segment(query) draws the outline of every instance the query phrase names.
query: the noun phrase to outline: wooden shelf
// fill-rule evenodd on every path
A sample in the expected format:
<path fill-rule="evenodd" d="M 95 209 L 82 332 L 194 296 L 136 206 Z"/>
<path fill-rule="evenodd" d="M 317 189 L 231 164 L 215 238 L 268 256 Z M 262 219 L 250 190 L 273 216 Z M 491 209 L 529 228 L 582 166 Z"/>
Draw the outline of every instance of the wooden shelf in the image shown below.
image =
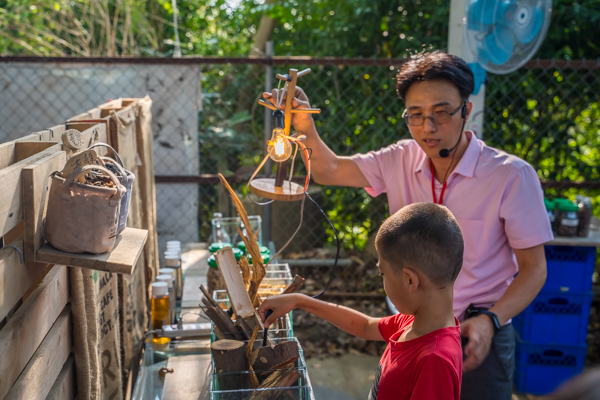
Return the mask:
<path fill-rule="evenodd" d="M 56 249 L 47 243 L 37 251 L 37 262 L 43 262 L 78 267 L 130 275 L 132 272 L 142 251 L 148 235 L 148 231 L 143 229 L 130 228 L 126 228 L 116 239 L 114 248 L 110 252 L 98 255 L 86 253 L 81 254 L 64 252 Z"/>

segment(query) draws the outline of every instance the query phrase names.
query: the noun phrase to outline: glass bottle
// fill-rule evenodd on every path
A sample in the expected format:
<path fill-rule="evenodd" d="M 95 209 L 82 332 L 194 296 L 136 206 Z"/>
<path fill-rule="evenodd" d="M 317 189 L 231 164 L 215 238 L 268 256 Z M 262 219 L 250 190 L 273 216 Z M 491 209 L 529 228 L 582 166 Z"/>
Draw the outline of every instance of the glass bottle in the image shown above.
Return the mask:
<path fill-rule="evenodd" d="M 591 221 L 592 213 L 592 206 L 590 197 L 582 196 L 578 196 L 577 203 L 579 209 L 577 215 L 578 215 L 579 223 L 577 231 L 577 235 L 581 237 L 587 237 L 589 233 L 589 226 Z"/>
<path fill-rule="evenodd" d="M 170 312 L 169 320 L 171 324 L 176 324 L 176 306 L 175 308 L 176 303 L 173 283 L 173 279 L 172 275 L 164 274 L 166 275 L 156 275 L 156 282 L 163 282 L 167 283 L 168 289 Z"/>
<path fill-rule="evenodd" d="M 213 218 L 212 222 L 213 226 L 213 242 L 222 242 L 231 243 L 231 239 L 225 229 L 223 225 L 223 217 L 222 213 L 217 212 L 213 214 Z"/>
<path fill-rule="evenodd" d="M 560 212 L 557 233 L 560 236 L 576 236 L 578 228 L 579 222 L 578 218 L 577 213 L 579 209 L 577 205 L 570 202 L 561 202 L 557 205 Z"/>
<path fill-rule="evenodd" d="M 163 325 L 169 325 L 169 307 L 168 287 L 166 282 L 154 282 L 152 285 L 151 312 L 152 329 L 155 330 L 162 329 Z M 171 339 L 167 337 L 157 337 L 154 333 L 152 341 L 156 344 L 164 344 L 169 343 Z"/>

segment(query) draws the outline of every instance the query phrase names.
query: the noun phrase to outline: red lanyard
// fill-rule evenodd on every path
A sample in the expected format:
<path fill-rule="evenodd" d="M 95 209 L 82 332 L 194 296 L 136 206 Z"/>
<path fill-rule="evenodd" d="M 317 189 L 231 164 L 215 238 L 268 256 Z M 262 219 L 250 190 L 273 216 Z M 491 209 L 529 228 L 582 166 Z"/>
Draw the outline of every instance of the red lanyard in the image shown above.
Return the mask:
<path fill-rule="evenodd" d="M 447 181 L 444 182 L 442 188 L 440 195 L 440 199 L 439 203 L 437 201 L 435 189 L 435 173 L 434 166 L 431 160 L 430 159 L 430 164 L 432 176 L 431 183 L 433 199 L 434 204 L 440 204 L 441 205 L 443 201 L 443 196 L 447 185 Z"/>

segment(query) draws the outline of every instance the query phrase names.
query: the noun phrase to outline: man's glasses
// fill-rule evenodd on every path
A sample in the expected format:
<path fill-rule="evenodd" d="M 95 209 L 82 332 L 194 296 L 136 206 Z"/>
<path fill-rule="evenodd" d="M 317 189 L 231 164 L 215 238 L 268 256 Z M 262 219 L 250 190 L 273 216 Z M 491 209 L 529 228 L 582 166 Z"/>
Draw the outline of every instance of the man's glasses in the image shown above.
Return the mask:
<path fill-rule="evenodd" d="M 408 114 L 407 110 L 404 111 L 402 117 L 409 126 L 422 126 L 425 122 L 426 117 L 431 120 L 433 124 L 437 125 L 441 125 L 450 122 L 452 116 L 458 112 L 464 105 L 464 103 L 457 108 L 451 112 L 444 110 L 437 111 L 432 114 L 434 115 L 425 116 L 421 114 Z"/>

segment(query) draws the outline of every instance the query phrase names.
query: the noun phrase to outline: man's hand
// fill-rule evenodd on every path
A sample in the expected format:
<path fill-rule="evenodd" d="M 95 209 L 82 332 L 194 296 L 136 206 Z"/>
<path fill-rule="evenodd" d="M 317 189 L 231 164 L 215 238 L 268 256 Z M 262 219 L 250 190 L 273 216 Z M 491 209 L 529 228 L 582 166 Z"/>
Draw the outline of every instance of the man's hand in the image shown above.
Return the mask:
<path fill-rule="evenodd" d="M 307 131 L 312 124 L 312 116 L 308 113 L 294 113 L 292 116 L 292 124 L 296 130 L 302 132 Z M 271 93 L 265 92 L 263 93 L 263 97 L 277 107 L 277 101 L 280 100 L 279 107 L 282 111 L 285 107 L 287 95 L 287 90 L 272 89 Z M 310 108 L 309 100 L 301 87 L 296 86 L 292 106 L 293 109 L 300 108 Z M 283 96 L 282 99 L 277 96 Z"/>
<path fill-rule="evenodd" d="M 463 364 L 463 371 L 470 371 L 480 366 L 488 355 L 495 332 L 492 322 L 487 315 L 483 314 L 466 320 L 461 324 L 461 335 L 469 339 L 468 343 L 463 350 L 466 358 Z"/>
<path fill-rule="evenodd" d="M 263 301 L 263 302 L 258 309 L 258 312 L 266 328 L 267 327 L 278 319 L 286 314 L 290 311 L 296 308 L 302 295 L 300 294 L 285 294 L 270 297 Z M 266 315 L 269 310 L 272 310 L 272 314 L 267 318 Z"/>

